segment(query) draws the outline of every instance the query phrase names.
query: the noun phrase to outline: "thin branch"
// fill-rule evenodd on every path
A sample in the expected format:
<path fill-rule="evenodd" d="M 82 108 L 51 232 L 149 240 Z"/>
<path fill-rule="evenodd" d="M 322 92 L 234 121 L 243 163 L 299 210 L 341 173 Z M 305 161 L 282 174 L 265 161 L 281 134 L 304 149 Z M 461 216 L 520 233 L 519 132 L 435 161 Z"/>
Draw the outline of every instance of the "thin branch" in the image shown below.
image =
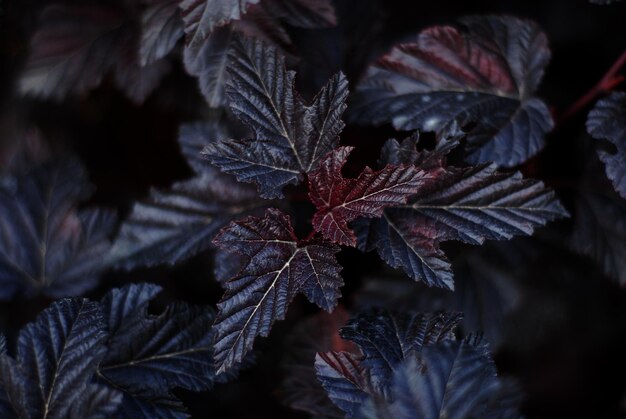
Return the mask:
<path fill-rule="evenodd" d="M 557 120 L 557 124 L 561 124 L 569 119 L 586 107 L 598 97 L 613 90 L 617 86 L 626 80 L 625 76 L 621 74 L 617 74 L 626 63 L 626 51 L 624 51 L 598 83 L 563 112 Z"/>

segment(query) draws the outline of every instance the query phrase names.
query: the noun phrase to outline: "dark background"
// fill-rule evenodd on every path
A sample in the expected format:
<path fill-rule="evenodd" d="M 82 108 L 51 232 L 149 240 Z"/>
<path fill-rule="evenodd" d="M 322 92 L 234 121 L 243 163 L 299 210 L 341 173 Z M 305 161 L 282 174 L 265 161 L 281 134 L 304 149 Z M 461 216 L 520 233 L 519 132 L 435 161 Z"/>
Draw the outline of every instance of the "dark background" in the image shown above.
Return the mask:
<path fill-rule="evenodd" d="M 626 417 L 626 292 L 604 275 L 591 260 L 554 245 L 554 238 L 566 235 L 573 223 L 567 219 L 542 230 L 533 245 L 540 251 L 532 264 L 515 268 L 526 295 L 523 303 L 505 322 L 503 343 L 493 351 L 500 372 L 518 378 L 525 392 L 524 410 L 528 417 L 547 418 L 576 417 L 599 418 Z M 178 126 L 183 122 L 198 120 L 206 112 L 194 80 L 185 75 L 180 64 L 159 89 L 143 106 L 135 106 L 107 80 L 90 94 L 58 103 L 19 98 L 16 92 L 16 78 L 28 54 L 28 39 L 34 28 L 39 9 L 52 2 L 39 0 L 4 1 L 0 3 L 0 134 L 0 151 L 9 138 L 13 121 L 40 129 L 52 149 L 71 149 L 80 156 L 98 190 L 89 203 L 117 208 L 122 217 L 130 211 L 133 202 L 146 196 L 151 186 L 165 186 L 192 175 L 176 144 Z M 584 0 L 464 0 L 410 1 L 336 0 L 339 27 L 325 30 L 292 30 L 292 34 L 302 60 L 298 65 L 298 87 L 306 97 L 316 91 L 335 71 L 342 69 L 353 84 L 371 59 L 388 49 L 393 43 L 428 26 L 453 22 L 455 18 L 467 14 L 504 13 L 533 19 L 546 31 L 554 54 L 538 93 L 548 104 L 557 118 L 568 106 L 592 87 L 626 48 L 626 3 L 597 7 Z M 259 362 L 233 383 L 220 385 L 207 394 L 180 393 L 196 417 L 307 417 L 280 405 L 282 371 L 279 366 L 285 350 L 285 337 L 301 317 L 316 311 L 306 302 L 298 299 L 290 310 L 287 321 L 276 324 L 270 338 L 259 343 Z M 546 150 L 520 168 L 527 174 L 556 188 L 565 206 L 572 212 L 574 190 L 594 154 L 589 148 L 590 140 L 583 129 L 588 107 L 570 119 L 561 123 L 548 136 Z M 192 302 L 216 304 L 222 291 L 210 277 L 210 255 L 202 254 L 179 266 L 108 273 L 90 297 L 98 297 L 111 287 L 130 281 L 148 281 L 163 284 L 171 298 L 182 298 Z M 364 256 L 355 251 L 343 251 L 341 256 L 346 284 L 343 303 L 350 309 L 353 292 L 358 289 L 364 276 L 380 268 L 373 255 Z M 384 140 L 397 134 L 388 127 L 368 128 L 347 126 L 341 142 L 361 147 L 360 159 L 369 164 Z M 3 328 L 10 337 L 50 302 L 46 301 L 17 301 L 0 305 Z M 451 255 L 466 248 L 451 248 Z M 600 170 L 597 181 L 605 183 Z"/>

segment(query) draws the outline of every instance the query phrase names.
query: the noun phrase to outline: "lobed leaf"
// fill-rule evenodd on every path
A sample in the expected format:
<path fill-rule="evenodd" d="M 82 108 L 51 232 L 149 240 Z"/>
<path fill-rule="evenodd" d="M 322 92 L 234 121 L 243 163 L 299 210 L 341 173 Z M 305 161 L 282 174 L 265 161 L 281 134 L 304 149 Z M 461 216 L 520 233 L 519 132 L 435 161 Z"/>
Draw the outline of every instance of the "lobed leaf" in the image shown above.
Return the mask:
<path fill-rule="evenodd" d="M 519 172 L 505 173 L 497 172 L 494 164 L 461 169 L 431 166 L 428 181 L 423 183 L 407 204 L 385 209 L 381 218 L 362 222 L 356 225 L 360 249 L 365 250 L 377 249 L 380 256 L 392 267 L 402 267 L 408 275 L 417 280 L 422 280 L 428 285 L 453 289 L 452 269 L 439 246 L 440 241 L 457 240 L 472 244 L 481 244 L 486 240 L 500 240 L 509 239 L 516 235 L 530 235 L 536 227 L 543 225 L 547 222 L 568 215 L 553 192 L 545 187 L 542 182 L 523 179 Z"/>
<path fill-rule="evenodd" d="M 341 74 L 335 75 L 307 107 L 293 89 L 294 73 L 285 69 L 283 56 L 274 48 L 257 41 L 238 38 L 231 53 L 232 62 L 228 69 L 230 76 L 227 88 L 231 109 L 235 115 L 253 131 L 255 138 L 244 140 L 225 140 L 210 144 L 202 151 L 205 157 L 224 172 L 234 175 L 239 181 L 256 183 L 262 197 L 267 198 L 283 197 L 282 188 L 288 184 L 295 184 L 302 180 L 303 175 L 314 170 L 319 160 L 337 145 L 339 135 L 344 125 L 341 118 L 347 93 L 347 82 Z"/>
<path fill-rule="evenodd" d="M 348 223 L 358 218 L 373 218 L 381 216 L 385 208 L 401 204 L 405 204 L 408 197 L 416 192 L 426 173 L 420 171 L 413 166 L 397 166 L 387 165 L 384 169 L 374 172 L 368 167 L 355 179 L 346 179 L 342 177 L 341 171 L 353 147 L 339 147 L 322 159 L 317 169 L 309 174 L 309 196 L 312 203 L 318 208 L 312 219 L 314 229 L 322 234 L 324 238 L 336 243 L 351 246 L 356 246 L 356 237 L 352 230 L 348 227 Z"/>
<path fill-rule="evenodd" d="M 340 295 L 339 288 L 343 285 L 335 255 L 339 250 L 335 245 L 317 241 L 299 243 L 291 226 L 289 217 L 275 209 L 268 209 L 264 218 L 249 217 L 233 222 L 221 230 L 213 241 L 217 246 L 232 253 L 238 253 L 247 257 L 247 262 L 237 275 L 224 284 L 226 292 L 218 305 L 219 310 L 215 323 L 215 362 L 219 374 L 241 361 L 252 346 L 256 336 L 267 336 L 274 322 L 284 319 L 288 306 L 297 293 L 301 292 L 311 301 L 327 311 L 332 311 Z"/>

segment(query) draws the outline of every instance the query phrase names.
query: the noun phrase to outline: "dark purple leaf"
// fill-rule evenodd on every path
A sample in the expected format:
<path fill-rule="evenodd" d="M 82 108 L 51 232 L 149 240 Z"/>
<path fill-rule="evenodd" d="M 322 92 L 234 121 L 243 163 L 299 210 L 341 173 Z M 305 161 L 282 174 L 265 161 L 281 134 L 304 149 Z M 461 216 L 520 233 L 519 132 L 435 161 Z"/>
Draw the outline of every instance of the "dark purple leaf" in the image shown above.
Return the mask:
<path fill-rule="evenodd" d="M 454 121 L 462 125 L 477 124 L 467 136 L 467 160 L 472 163 L 494 162 L 507 167 L 518 165 L 539 152 L 544 146 L 544 134 L 554 126 L 546 104 L 532 96 L 537 88 L 550 57 L 546 37 L 534 23 L 506 16 L 473 16 L 461 19 L 459 27 L 445 26 L 434 27 L 422 31 L 414 42 L 399 45 L 372 65 L 358 87 L 354 99 L 352 119 L 360 122 L 378 124 L 391 122 L 396 129 L 408 130 L 417 128 L 427 131 L 440 131 Z"/>
<path fill-rule="evenodd" d="M 530 235 L 535 229 L 549 221 L 568 215 L 552 191 L 544 187 L 542 182 L 523 179 L 520 173 L 499 173 L 493 164 L 460 169 L 456 168 L 430 167 L 430 180 L 423 183 L 407 204 L 386 209 L 380 219 L 364 221 L 355 225 L 359 238 L 359 247 L 364 250 L 377 249 L 381 257 L 392 267 L 402 267 L 408 275 L 417 280 L 422 280 L 428 285 L 453 289 L 453 280 L 450 265 L 439 247 L 440 241 L 457 240 L 472 244 L 481 244 L 486 240 L 505 240 L 517 235 Z"/>
<path fill-rule="evenodd" d="M 160 291 L 160 287 L 146 284 L 128 286 L 112 291 L 101 301 L 109 324 L 109 335 L 108 350 L 98 369 L 98 374 L 105 383 L 125 393 L 122 410 L 126 411 L 134 406 L 145 411 L 153 409 L 169 411 L 180 402 L 169 394 L 174 387 L 197 391 L 209 389 L 213 384 L 215 377 L 211 355 L 213 338 L 211 330 L 214 315 L 212 309 L 193 306 L 182 303 L 172 303 L 159 315 L 148 314 L 148 303 Z"/>
<path fill-rule="evenodd" d="M 88 209 L 77 211 L 76 205 L 90 195 L 91 187 L 86 180 L 87 174 L 75 159 L 45 163 L 22 175 L 7 179 L 0 187 L 0 278 L 2 285 L 1 299 L 10 299 L 20 294 L 31 297 L 40 293 L 52 297 L 78 295 L 96 286 L 99 274 L 108 266 L 105 260 L 110 247 L 109 236 L 117 223 L 114 212 L 101 209 Z"/>
<path fill-rule="evenodd" d="M 116 10 L 104 7 L 51 5 L 45 8 L 40 17 L 41 23 L 31 42 L 31 52 L 20 80 L 20 89 L 22 93 L 60 100 L 73 93 L 79 94 L 84 93 L 99 85 L 102 79 L 119 59 L 125 45 L 128 34 L 123 25 L 123 14 Z"/>
<path fill-rule="evenodd" d="M 312 221 L 315 230 L 321 233 L 324 238 L 338 244 L 350 246 L 356 246 L 356 237 L 352 230 L 348 227 L 348 223 L 358 218 L 374 218 L 382 216 L 384 208 L 406 203 L 407 198 L 415 193 L 427 174 L 412 166 L 397 166 L 387 165 L 384 169 L 375 172 L 368 167 L 355 179 L 349 179 L 343 178 L 341 171 L 353 147 L 339 147 L 321 160 L 317 169 L 309 174 L 309 196 L 312 202 L 317 208 Z"/>
<path fill-rule="evenodd" d="M 335 75 L 307 107 L 293 88 L 294 73 L 286 71 L 283 57 L 275 48 L 265 45 L 259 41 L 243 40 L 239 38 L 232 51 L 232 62 L 228 68 L 231 78 L 227 85 L 232 112 L 254 132 L 255 139 L 239 140 L 225 140 L 208 145 L 203 152 L 207 159 L 225 172 L 234 175 L 239 181 L 257 183 L 261 196 L 267 198 L 283 197 L 282 188 L 288 184 L 295 184 L 302 180 L 304 174 L 315 170 L 318 160 L 337 145 L 338 137 L 344 125 L 341 118 L 347 93 L 347 82 L 341 74 Z"/>
<path fill-rule="evenodd" d="M 218 305 L 219 311 L 216 321 L 215 360 L 219 373 L 239 363 L 251 348 L 256 337 L 268 335 L 274 321 L 284 319 L 288 306 L 297 293 L 301 292 L 312 302 L 330 312 L 336 306 L 343 280 L 339 274 L 340 268 L 335 259 L 339 248 L 331 244 L 315 241 L 299 243 L 291 226 L 289 217 L 275 209 L 268 209 L 264 218 L 248 217 L 234 222 L 223 228 L 213 242 L 223 250 L 242 254 L 249 260 L 237 275 L 224 284 L 226 293 Z"/>
<path fill-rule="evenodd" d="M 183 153 L 192 167 L 199 175 L 189 180 L 177 183 L 165 190 L 152 190 L 149 199 L 143 202 L 136 203 L 131 214 L 124 222 L 112 249 L 111 258 L 117 265 L 127 270 L 140 266 L 151 266 L 159 264 L 175 264 L 209 248 L 213 238 L 219 229 L 232 220 L 240 216 L 252 213 L 264 205 L 253 188 L 235 181 L 232 177 L 224 175 L 200 159 L 199 153 L 202 148 L 218 137 L 230 132 L 225 124 L 214 121 L 206 124 L 195 124 L 183 125 L 180 130 L 179 141 Z"/>
<path fill-rule="evenodd" d="M 11 358 L 7 355 L 0 355 L 0 384 L 5 390 L 16 417 L 68 418 L 73 409 L 78 409 L 81 417 L 87 417 L 103 408 L 94 408 L 94 404 L 99 405 L 96 395 L 104 391 L 107 399 L 112 403 L 108 410 L 113 412 L 120 399 L 110 391 L 105 391 L 90 381 L 106 351 L 105 345 L 106 335 L 103 313 L 98 304 L 79 299 L 65 299 L 57 302 L 38 316 L 35 322 L 26 326 L 19 334 L 16 359 Z"/>

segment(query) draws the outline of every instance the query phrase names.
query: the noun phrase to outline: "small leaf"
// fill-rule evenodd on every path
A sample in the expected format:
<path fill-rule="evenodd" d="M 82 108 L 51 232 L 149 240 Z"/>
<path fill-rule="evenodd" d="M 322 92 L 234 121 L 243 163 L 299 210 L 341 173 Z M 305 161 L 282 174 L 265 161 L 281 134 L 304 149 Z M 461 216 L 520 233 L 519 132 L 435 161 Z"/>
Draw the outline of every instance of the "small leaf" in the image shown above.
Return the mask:
<path fill-rule="evenodd" d="M 427 131 L 440 131 L 456 120 L 462 127 L 470 123 L 477 123 L 467 137 L 467 160 L 473 164 L 493 161 L 499 165 L 510 167 L 520 164 L 540 151 L 544 145 L 544 134 L 552 129 L 553 123 L 546 105 L 532 96 L 537 88 L 550 57 L 546 37 L 534 23 L 506 16 L 474 16 L 461 19 L 459 27 L 447 26 L 434 27 L 422 31 L 412 43 L 400 44 L 370 67 L 357 89 L 351 118 L 359 122 L 379 124 L 391 122 L 397 130 L 419 129 Z"/>
<path fill-rule="evenodd" d="M 289 217 L 275 209 L 268 209 L 264 218 L 248 217 L 234 222 L 223 228 L 213 242 L 223 250 L 244 255 L 248 262 L 237 275 L 224 284 L 226 291 L 218 306 L 219 312 L 215 322 L 215 360 L 218 374 L 239 363 L 251 348 L 257 335 L 267 337 L 274 321 L 284 319 L 288 306 L 298 292 L 303 292 L 308 299 L 327 311 L 331 311 L 336 306 L 343 280 L 339 274 L 340 268 L 335 259 L 339 248 L 331 244 L 315 241 L 299 243 L 291 226 Z"/>
<path fill-rule="evenodd" d="M 318 160 L 336 146 L 339 134 L 344 125 L 341 119 L 347 93 L 347 82 L 341 74 L 335 75 L 307 107 L 293 89 L 294 73 L 286 71 L 283 56 L 274 48 L 257 41 L 238 38 L 231 52 L 232 62 L 228 69 L 230 77 L 227 88 L 232 112 L 254 132 L 255 139 L 241 140 L 226 140 L 208 145 L 203 152 L 207 159 L 223 171 L 234 175 L 241 182 L 256 182 L 260 193 L 263 198 L 283 197 L 282 188 L 288 184 L 297 184 L 305 174 L 315 170 Z"/>
<path fill-rule="evenodd" d="M 312 222 L 316 231 L 321 232 L 326 239 L 339 244 L 351 246 L 356 246 L 356 237 L 347 223 L 358 218 L 373 218 L 381 216 L 385 208 L 406 203 L 407 198 L 415 193 L 426 174 L 418 170 L 413 166 L 387 166 L 382 170 L 375 172 L 368 167 L 355 179 L 345 179 L 340 172 L 347 159 L 353 147 L 340 147 L 323 158 L 316 170 L 309 174 L 309 197 L 317 209 Z"/>
<path fill-rule="evenodd" d="M 626 92 L 613 92 L 610 96 L 598 102 L 595 107 L 589 114 L 587 122 L 587 130 L 591 136 L 599 140 L 604 139 L 608 140 L 616 149 L 616 153 L 611 153 L 599 147 L 597 151 L 599 157 L 605 165 L 607 177 L 611 180 L 615 189 L 626 200 Z"/>

